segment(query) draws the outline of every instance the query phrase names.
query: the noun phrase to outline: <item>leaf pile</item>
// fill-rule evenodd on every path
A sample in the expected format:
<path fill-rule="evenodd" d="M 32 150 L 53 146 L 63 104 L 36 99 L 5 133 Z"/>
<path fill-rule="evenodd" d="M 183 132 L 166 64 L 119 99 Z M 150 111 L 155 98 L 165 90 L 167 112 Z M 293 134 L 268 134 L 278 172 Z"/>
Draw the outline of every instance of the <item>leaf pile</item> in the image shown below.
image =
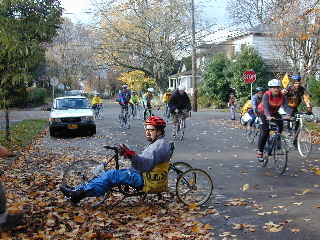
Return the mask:
<path fill-rule="evenodd" d="M 82 159 L 85 153 L 73 154 L 80 151 L 80 148 L 72 147 L 64 151 L 59 149 L 59 145 L 67 144 L 68 140 L 58 138 L 56 148 L 50 148 L 44 140 L 47 130 L 42 132 L 12 165 L 0 166 L 5 171 L 1 178 L 7 191 L 8 210 L 11 214 L 20 211 L 25 211 L 25 217 L 22 225 L 7 233 L 0 232 L 0 239 L 132 239 L 209 239 L 214 233 L 209 231 L 212 226 L 195 221 L 198 216 L 213 214 L 214 210 L 208 210 L 200 213 L 198 208 L 193 206 L 187 207 L 169 195 L 165 195 L 163 199 L 159 200 L 153 195 L 148 195 L 146 199 L 136 198 L 122 198 L 114 193 L 107 202 L 96 208 L 92 208 L 91 204 L 94 198 L 87 198 L 80 206 L 74 207 L 67 201 L 59 190 L 63 171 L 72 162 Z M 97 156 L 90 156 L 96 159 Z"/>

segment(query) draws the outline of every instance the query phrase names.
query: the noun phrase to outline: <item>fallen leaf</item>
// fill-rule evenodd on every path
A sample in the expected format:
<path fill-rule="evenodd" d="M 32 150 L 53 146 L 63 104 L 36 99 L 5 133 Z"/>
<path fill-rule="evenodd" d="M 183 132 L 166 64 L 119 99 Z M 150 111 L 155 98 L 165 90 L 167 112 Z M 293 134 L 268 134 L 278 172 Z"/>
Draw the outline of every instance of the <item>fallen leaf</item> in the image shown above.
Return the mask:
<path fill-rule="evenodd" d="M 304 195 L 310 191 L 310 189 L 307 189 L 303 191 L 302 194 L 303 195 Z"/>
<path fill-rule="evenodd" d="M 242 188 L 243 192 L 244 191 L 248 190 L 250 185 L 248 184 L 244 184 Z"/>

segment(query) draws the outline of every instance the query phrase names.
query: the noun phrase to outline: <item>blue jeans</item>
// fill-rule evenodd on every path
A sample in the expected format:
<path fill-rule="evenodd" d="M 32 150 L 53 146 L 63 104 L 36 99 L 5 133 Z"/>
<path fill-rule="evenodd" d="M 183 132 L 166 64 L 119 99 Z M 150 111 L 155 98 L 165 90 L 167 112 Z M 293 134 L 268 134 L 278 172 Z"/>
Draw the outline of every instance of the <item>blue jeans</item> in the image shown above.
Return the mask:
<path fill-rule="evenodd" d="M 256 117 L 256 116 L 251 108 L 249 111 L 248 109 L 248 114 L 250 115 L 251 119 L 249 123 L 250 127 L 252 127 L 255 121 Z"/>
<path fill-rule="evenodd" d="M 129 185 L 138 188 L 142 187 L 144 183 L 142 175 L 136 172 L 134 172 L 128 169 L 122 169 L 120 170 L 114 169 L 107 171 L 102 174 L 98 177 L 95 178 L 89 183 L 85 186 L 82 186 L 83 190 L 87 191 L 86 196 L 87 197 L 98 197 L 104 195 L 105 193 L 118 185 Z"/>

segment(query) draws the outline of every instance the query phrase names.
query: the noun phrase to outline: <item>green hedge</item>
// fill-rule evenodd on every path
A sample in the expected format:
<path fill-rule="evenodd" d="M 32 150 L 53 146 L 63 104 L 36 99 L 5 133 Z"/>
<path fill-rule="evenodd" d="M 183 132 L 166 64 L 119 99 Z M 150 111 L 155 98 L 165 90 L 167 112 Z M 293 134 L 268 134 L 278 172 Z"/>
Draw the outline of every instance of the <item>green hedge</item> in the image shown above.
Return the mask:
<path fill-rule="evenodd" d="M 27 101 L 29 106 L 35 106 L 40 105 L 44 103 L 47 96 L 47 90 L 44 88 L 31 87 L 27 89 L 28 95 L 28 99 Z"/>

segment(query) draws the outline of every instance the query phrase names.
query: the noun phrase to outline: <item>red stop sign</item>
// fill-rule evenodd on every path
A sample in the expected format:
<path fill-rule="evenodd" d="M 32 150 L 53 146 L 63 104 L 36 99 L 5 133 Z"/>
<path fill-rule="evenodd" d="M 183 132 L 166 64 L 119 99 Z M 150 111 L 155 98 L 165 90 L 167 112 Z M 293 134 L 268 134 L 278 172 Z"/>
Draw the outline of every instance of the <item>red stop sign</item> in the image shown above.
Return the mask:
<path fill-rule="evenodd" d="M 247 83 L 253 83 L 256 79 L 256 73 L 252 70 L 247 70 L 249 71 L 245 71 L 243 75 L 243 80 Z"/>

